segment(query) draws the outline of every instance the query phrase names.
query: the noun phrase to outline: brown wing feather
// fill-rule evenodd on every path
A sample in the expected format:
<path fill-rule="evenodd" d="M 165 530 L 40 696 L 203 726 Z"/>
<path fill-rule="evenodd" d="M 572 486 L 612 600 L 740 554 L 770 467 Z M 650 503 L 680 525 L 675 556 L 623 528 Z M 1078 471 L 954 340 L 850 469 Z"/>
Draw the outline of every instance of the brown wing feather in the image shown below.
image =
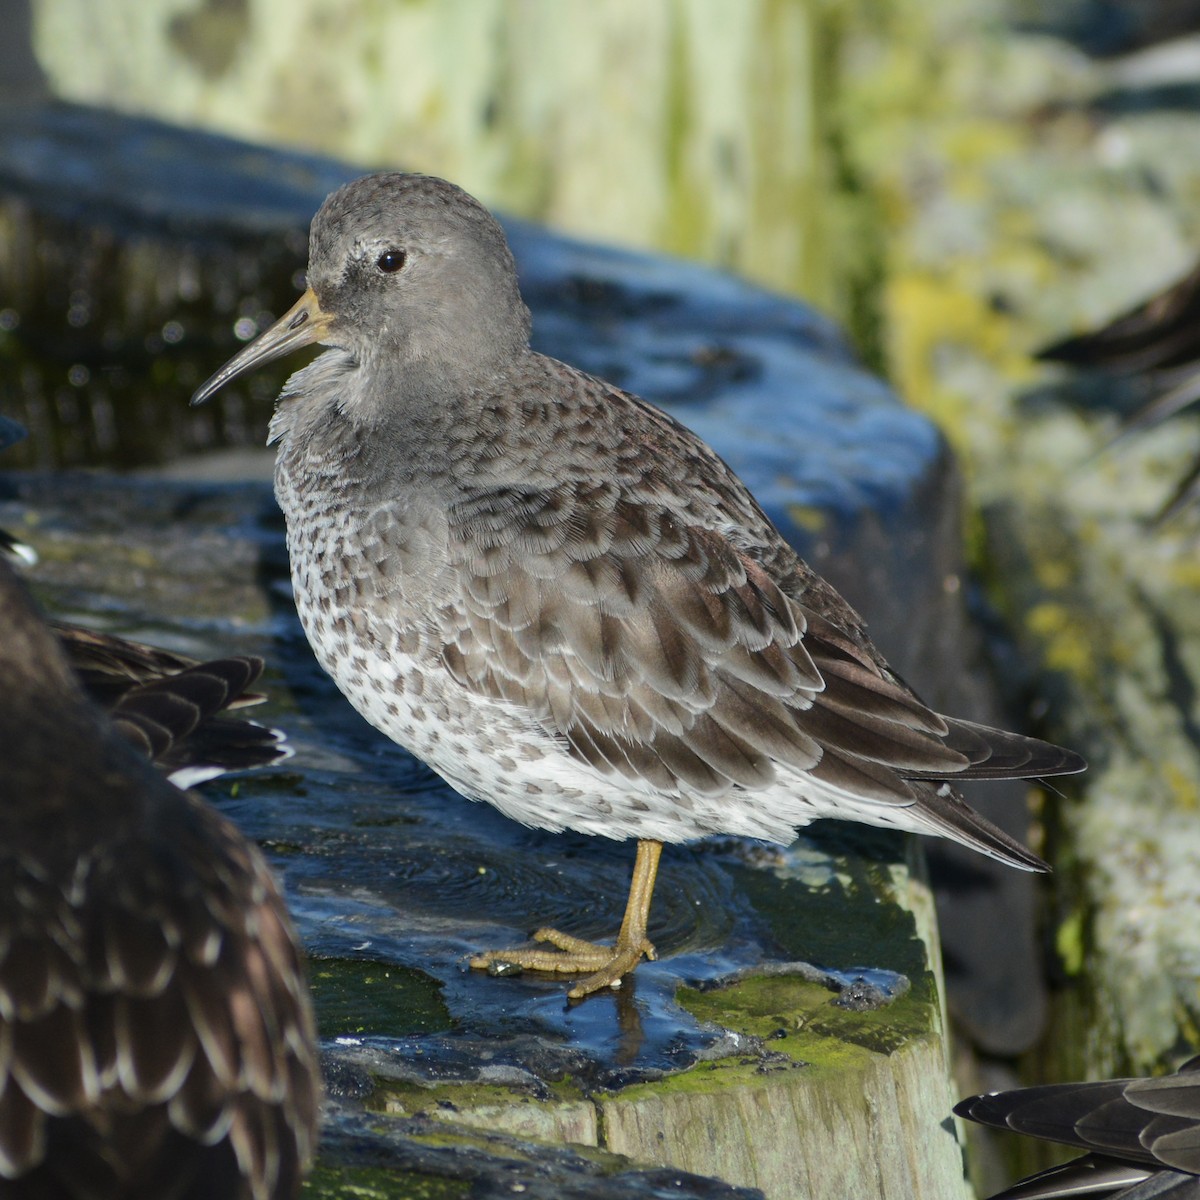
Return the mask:
<path fill-rule="evenodd" d="M 1121 1079 L 1043 1085 L 969 1097 L 959 1102 L 954 1112 L 981 1124 L 1006 1129 L 1152 1167 L 1165 1166 L 1194 1175 L 1200 1174 L 1200 1058 L 1192 1058 L 1174 1074 L 1138 1079 Z"/>
<path fill-rule="evenodd" d="M 685 523 L 671 508 L 567 482 L 548 489 L 477 488 L 450 512 L 452 556 L 462 582 L 461 603 L 444 652 L 457 681 L 482 694 L 519 703 L 566 740 L 573 754 L 600 770 L 715 794 L 770 784 L 778 762 L 883 803 L 912 804 L 916 795 L 904 779 L 968 776 L 985 757 L 985 740 L 966 725 L 951 726 L 884 670 L 864 639 L 840 629 L 783 592 L 757 560 L 714 529 Z"/>
<path fill-rule="evenodd" d="M 167 650 L 63 622 L 50 623 L 87 695 L 106 709 L 123 736 L 168 774 L 187 768 L 236 770 L 269 764 L 289 755 L 280 733 L 255 723 L 222 714 L 263 702 L 266 696 L 247 690 L 262 674 L 263 660 L 250 656 L 233 656 L 202 663 Z"/>

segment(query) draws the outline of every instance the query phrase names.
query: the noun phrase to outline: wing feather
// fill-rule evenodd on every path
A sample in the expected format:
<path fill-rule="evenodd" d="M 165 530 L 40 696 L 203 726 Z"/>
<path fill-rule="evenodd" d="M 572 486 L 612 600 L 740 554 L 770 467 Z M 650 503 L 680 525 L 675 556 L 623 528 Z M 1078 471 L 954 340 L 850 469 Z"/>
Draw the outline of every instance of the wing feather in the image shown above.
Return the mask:
<path fill-rule="evenodd" d="M 769 785 L 779 763 L 883 804 L 912 804 L 915 794 L 903 778 L 965 775 L 983 755 L 977 734 L 956 725 L 958 746 L 948 743 L 949 725 L 884 669 L 862 642 L 786 594 L 752 555 L 712 528 L 687 524 L 666 506 L 614 497 L 580 483 L 544 488 L 474 488 L 450 513 L 451 558 L 461 583 L 458 602 L 445 609 L 445 662 L 458 682 L 471 690 L 523 706 L 590 766 L 655 786 L 714 795 Z"/>

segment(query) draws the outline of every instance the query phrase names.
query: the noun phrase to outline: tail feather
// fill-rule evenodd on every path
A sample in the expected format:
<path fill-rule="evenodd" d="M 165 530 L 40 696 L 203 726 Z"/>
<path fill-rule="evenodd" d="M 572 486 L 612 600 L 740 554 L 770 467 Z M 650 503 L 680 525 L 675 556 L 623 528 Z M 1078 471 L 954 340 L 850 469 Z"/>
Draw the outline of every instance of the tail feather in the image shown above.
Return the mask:
<path fill-rule="evenodd" d="M 1175 1074 L 1156 1077 L 1048 1084 L 968 1097 L 955 1106 L 955 1114 L 987 1126 L 1012 1131 L 1090 1152 L 1082 1157 L 1027 1179 L 996 1196 L 992 1200 L 1042 1200 L 1089 1195 L 1116 1195 L 1122 1186 L 1134 1189 L 1119 1195 L 1132 1197 L 1195 1197 L 1200 1179 L 1200 1057 L 1188 1061 Z"/>
<path fill-rule="evenodd" d="M 171 651 L 62 622 L 52 625 L 73 669 L 91 698 L 107 710 L 121 733 L 183 788 L 222 773 L 275 763 L 291 755 L 282 733 L 253 722 L 221 715 L 263 702 L 264 695 L 246 690 L 261 676 L 263 660 L 252 656 L 232 656 L 203 663 Z"/>
<path fill-rule="evenodd" d="M 1017 869 L 1034 872 L 1049 872 L 1049 865 L 1011 836 L 970 807 L 947 783 L 939 786 L 922 788 L 914 807 L 929 834 L 945 837 Z"/>

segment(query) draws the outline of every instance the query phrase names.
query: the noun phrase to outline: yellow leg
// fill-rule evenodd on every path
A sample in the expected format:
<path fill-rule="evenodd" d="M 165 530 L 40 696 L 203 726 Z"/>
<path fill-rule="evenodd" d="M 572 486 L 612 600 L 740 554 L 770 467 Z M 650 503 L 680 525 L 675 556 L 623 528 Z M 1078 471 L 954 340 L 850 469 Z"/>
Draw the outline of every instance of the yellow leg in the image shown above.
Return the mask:
<path fill-rule="evenodd" d="M 535 941 L 548 943 L 556 949 L 517 948 L 483 952 L 471 958 L 470 966 L 485 969 L 497 964 L 513 964 L 529 970 L 565 973 L 591 972 L 568 991 L 569 998 L 578 999 L 606 987 L 618 986 L 621 978 L 632 971 L 643 957 L 654 961 L 657 952 L 646 936 L 648 917 L 662 846 L 661 842 L 645 840 L 638 842 L 632 881 L 624 918 L 614 946 L 610 946 L 581 939 L 550 928 L 540 928 L 532 935 Z"/>

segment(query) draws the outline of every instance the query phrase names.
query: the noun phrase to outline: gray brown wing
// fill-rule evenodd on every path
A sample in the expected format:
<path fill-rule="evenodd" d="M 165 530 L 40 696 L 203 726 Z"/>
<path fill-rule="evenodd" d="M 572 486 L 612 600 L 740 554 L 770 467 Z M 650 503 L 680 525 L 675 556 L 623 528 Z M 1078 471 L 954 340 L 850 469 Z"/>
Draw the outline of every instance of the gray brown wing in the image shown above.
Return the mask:
<path fill-rule="evenodd" d="M 988 762 L 988 742 L 981 727 L 947 723 L 882 668 L 863 639 L 840 629 L 782 592 L 758 561 L 714 529 L 687 523 L 665 504 L 633 499 L 616 486 L 567 482 L 551 488 L 481 488 L 466 494 L 450 511 L 451 557 L 461 583 L 461 603 L 443 614 L 446 663 L 459 683 L 482 694 L 522 705 L 565 740 L 572 754 L 599 770 L 714 794 L 769 785 L 780 763 L 879 804 L 912 804 L 918 795 L 907 780 L 968 777 Z M 1009 746 L 1041 744 L 1012 736 Z M 1023 766 L 1038 758 L 1032 751 L 1019 757 Z"/>
<path fill-rule="evenodd" d="M 1072 1084 L 1051 1084 L 974 1097 L 961 1101 L 955 1112 L 974 1121 L 1087 1150 L 1113 1158 L 1200 1175 L 1200 1056 L 1189 1061 L 1176 1074 L 1144 1079 L 1122 1079 Z"/>

